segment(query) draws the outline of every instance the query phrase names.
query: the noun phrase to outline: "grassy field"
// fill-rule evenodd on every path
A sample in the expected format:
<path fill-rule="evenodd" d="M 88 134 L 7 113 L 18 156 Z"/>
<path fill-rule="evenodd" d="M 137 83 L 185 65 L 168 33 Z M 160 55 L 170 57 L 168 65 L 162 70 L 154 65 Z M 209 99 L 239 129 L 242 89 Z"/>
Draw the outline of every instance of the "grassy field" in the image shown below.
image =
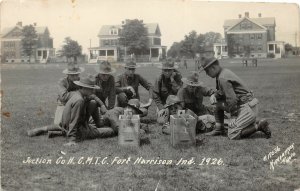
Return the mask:
<path fill-rule="evenodd" d="M 31 138 L 26 135 L 27 130 L 52 123 L 56 106 L 57 90 L 57 81 L 63 76 L 62 71 L 66 65 L 1 65 L 2 92 L 1 151 L 1 184 L 3 190 L 138 190 L 180 190 L 294 190 L 300 188 L 300 137 L 299 121 L 300 115 L 300 59 L 280 59 L 278 60 L 266 60 L 259 62 L 259 67 L 255 68 L 251 67 L 244 68 L 237 62 L 228 59 L 221 64 L 237 73 L 249 86 L 260 101 L 260 117 L 269 119 L 272 135 L 272 139 L 265 139 L 262 133 L 258 133 L 247 139 L 232 142 L 225 137 L 207 137 L 203 134 L 197 135 L 202 141 L 196 147 L 186 148 L 172 148 L 169 142 L 169 136 L 161 134 L 161 128 L 155 124 L 150 125 L 150 144 L 144 144 L 139 149 L 118 147 L 117 138 L 100 139 L 83 141 L 75 147 L 67 148 L 62 145 L 67 141 L 62 137 L 48 139 L 46 135 Z M 137 73 L 141 74 L 152 83 L 160 71 L 154 65 L 138 68 Z M 173 160 L 171 165 L 133 163 L 140 157 L 147 159 Z M 270 169 L 270 162 L 282 155 L 289 156 L 293 154 L 292 161 L 287 164 L 281 163 L 274 166 L 274 170 Z M 23 163 L 28 157 L 44 159 L 52 164 L 33 164 Z M 215 81 L 203 73 L 200 78 L 207 86 L 215 87 Z M 181 158 L 195 161 L 191 164 L 175 165 Z M 127 164 L 118 164 L 114 162 L 115 157 L 130 160 Z M 95 74 L 94 66 L 87 65 L 85 73 Z M 155 119 L 154 104 L 150 107 L 149 118 Z M 222 165 L 213 164 L 213 158 L 223 161 Z M 144 89 L 140 89 L 145 101 L 148 96 Z M 180 69 L 184 77 L 189 72 L 184 69 Z M 277 146 L 280 150 L 272 156 L 272 152 Z M 270 158 L 266 161 L 262 159 L 270 153 Z M 190 61 L 189 71 L 195 68 Z M 67 164 L 74 157 L 74 163 Z M 122 72 L 122 68 L 118 68 L 118 73 Z M 285 149 L 290 149 L 289 154 Z M 208 159 L 212 158 L 207 164 Z"/>

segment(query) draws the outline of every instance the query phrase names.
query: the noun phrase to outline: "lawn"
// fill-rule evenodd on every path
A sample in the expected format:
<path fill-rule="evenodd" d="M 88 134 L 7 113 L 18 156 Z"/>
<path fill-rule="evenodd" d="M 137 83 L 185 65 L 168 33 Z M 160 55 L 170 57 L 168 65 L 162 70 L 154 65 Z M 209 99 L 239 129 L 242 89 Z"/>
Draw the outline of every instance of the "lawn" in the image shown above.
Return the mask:
<path fill-rule="evenodd" d="M 66 66 L 54 64 L 44 65 L 1 65 L 1 72 L 2 117 L 1 124 L 1 184 L 3 190 L 138 190 L 206 190 L 294 190 L 300 188 L 300 138 L 300 121 L 300 59 L 291 59 L 259 60 L 258 67 L 243 67 L 240 63 L 230 60 L 222 61 L 222 65 L 232 70 L 242 78 L 254 92 L 260 103 L 260 117 L 269 119 L 272 135 L 272 139 L 265 139 L 262 133 L 258 133 L 247 139 L 236 141 L 231 141 L 225 137 L 206 137 L 203 133 L 197 136 L 200 141 L 195 147 L 185 148 L 174 148 L 170 145 L 169 136 L 163 135 L 159 126 L 154 123 L 150 124 L 149 144 L 144 144 L 139 148 L 126 148 L 118 146 L 117 137 L 105 139 L 88 140 L 81 142 L 75 147 L 67 148 L 62 145 L 67 141 L 62 137 L 48 139 L 46 135 L 31 138 L 26 135 L 27 130 L 52 123 L 56 107 L 57 89 L 57 81 L 63 76 L 62 71 Z M 137 72 L 153 83 L 160 70 L 154 66 L 149 66 L 140 67 Z M 164 161 L 171 160 L 172 164 L 142 164 L 142 162 L 134 162 L 141 157 L 146 160 L 152 159 Z M 215 87 L 215 81 L 202 73 L 200 78 L 207 86 Z M 291 162 L 269 163 L 284 155 L 292 157 Z M 28 158 L 35 159 L 39 158 L 49 164 L 32 164 L 24 163 Z M 155 104 L 150 107 L 148 118 L 155 119 Z M 94 66 L 86 65 L 85 74 L 89 73 L 96 74 Z M 184 77 L 194 66 L 190 60 L 188 70 L 180 69 Z M 189 160 L 192 164 L 176 164 L 180 159 Z M 141 95 L 145 101 L 148 95 L 146 91 L 141 88 Z M 116 73 L 121 73 L 123 68 L 119 68 Z M 213 164 L 217 159 L 221 165 Z M 209 104 L 206 98 L 205 103 Z M 269 157 L 264 161 L 265 156 Z"/>

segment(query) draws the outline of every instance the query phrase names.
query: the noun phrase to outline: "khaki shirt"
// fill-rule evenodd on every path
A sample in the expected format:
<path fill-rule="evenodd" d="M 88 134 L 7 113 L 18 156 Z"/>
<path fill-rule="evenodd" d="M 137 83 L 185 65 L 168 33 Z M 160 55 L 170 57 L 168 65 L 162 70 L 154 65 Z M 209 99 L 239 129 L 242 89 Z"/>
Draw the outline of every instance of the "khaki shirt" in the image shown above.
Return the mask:
<path fill-rule="evenodd" d="M 73 93 L 79 89 L 80 88 L 66 77 L 61 79 L 60 79 L 58 83 L 59 85 L 59 90 L 58 99 L 61 103 L 65 105 L 67 102 L 71 97 Z"/>
<path fill-rule="evenodd" d="M 154 85 L 153 94 L 153 98 L 156 104 L 159 109 L 162 109 L 164 104 L 166 103 L 166 100 L 169 95 L 177 95 L 178 90 L 181 88 L 182 84 L 181 78 L 182 78 L 181 74 L 176 70 L 173 71 L 176 73 L 173 83 L 172 81 L 171 83 L 171 79 L 167 78 L 164 77 L 163 74 L 157 77 Z"/>
<path fill-rule="evenodd" d="M 72 96 L 65 105 L 64 111 L 63 112 L 61 126 L 66 132 L 67 137 L 72 141 L 77 141 L 80 137 L 79 132 L 79 128 L 84 125 L 87 121 L 85 116 L 85 101 L 83 97 L 79 91 L 75 91 Z"/>
<path fill-rule="evenodd" d="M 201 87 L 196 87 L 194 92 L 189 92 L 187 88 L 188 87 L 183 87 L 179 90 L 177 95 L 180 101 L 182 101 L 183 108 L 192 110 L 195 113 L 200 116 L 201 115 L 207 114 L 207 111 L 206 106 L 203 105 L 203 97 L 206 96 L 210 96 L 215 92 L 214 90 L 207 87 L 203 87 L 199 86 Z"/>
<path fill-rule="evenodd" d="M 216 79 L 217 90 L 216 95 L 217 100 L 219 100 L 225 102 L 225 107 L 226 111 L 232 113 L 236 112 L 240 105 L 244 104 L 253 99 L 253 97 L 252 93 L 242 80 L 235 74 L 231 71 L 227 69 L 222 69 Z"/>
<path fill-rule="evenodd" d="M 120 75 L 117 78 L 115 86 L 116 86 L 117 92 L 118 93 L 123 92 L 123 90 L 125 87 L 132 86 L 135 91 L 136 95 L 137 100 L 138 99 L 140 98 L 139 95 L 138 89 L 139 85 L 142 85 L 145 89 L 149 91 L 149 94 L 150 98 L 153 97 L 153 87 L 151 83 L 150 83 L 144 78 L 138 74 L 134 74 L 133 77 L 131 77 L 127 76 L 125 73 Z"/>
<path fill-rule="evenodd" d="M 102 81 L 99 75 L 101 74 L 98 74 L 95 78 L 96 86 L 97 84 L 100 88 L 100 90 L 96 90 L 96 95 L 104 104 L 105 102 L 105 100 L 108 99 L 108 104 L 107 108 L 110 109 L 114 108 L 115 104 L 116 91 L 115 84 L 114 76 L 110 75 L 107 81 Z"/>

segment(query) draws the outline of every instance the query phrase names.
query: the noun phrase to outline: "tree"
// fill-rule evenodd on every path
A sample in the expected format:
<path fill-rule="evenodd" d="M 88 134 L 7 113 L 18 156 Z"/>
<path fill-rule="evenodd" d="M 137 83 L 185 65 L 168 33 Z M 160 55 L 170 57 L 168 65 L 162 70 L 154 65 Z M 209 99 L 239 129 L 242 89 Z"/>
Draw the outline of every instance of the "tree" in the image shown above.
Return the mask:
<path fill-rule="evenodd" d="M 26 25 L 28 26 L 24 26 L 22 30 L 22 38 L 21 42 L 22 46 L 22 50 L 25 55 L 29 57 L 29 61 L 33 54 L 36 47 L 37 39 L 37 34 L 35 29 L 33 25 Z"/>
<path fill-rule="evenodd" d="M 68 60 L 69 58 L 73 58 L 73 60 L 76 64 L 77 60 L 77 57 L 82 55 L 82 46 L 78 44 L 78 42 L 74 40 L 73 41 L 70 37 L 66 37 L 64 43 L 66 43 L 62 46 L 62 50 L 60 52 L 61 56 L 65 56 L 67 59 Z"/>
<path fill-rule="evenodd" d="M 286 53 L 293 50 L 293 46 L 290 44 L 288 43 L 284 45 L 285 51 Z"/>
<path fill-rule="evenodd" d="M 174 58 L 179 57 L 181 56 L 180 52 L 182 44 L 182 42 L 174 42 L 168 51 L 167 54 L 168 57 L 172 57 Z"/>
<path fill-rule="evenodd" d="M 131 54 L 133 53 L 136 55 L 140 55 L 146 53 L 148 53 L 149 49 L 149 44 L 148 33 L 147 29 L 144 25 L 142 20 L 135 19 L 133 20 L 126 20 L 126 24 L 124 24 L 120 34 L 120 44 L 126 47 L 127 51 Z"/>

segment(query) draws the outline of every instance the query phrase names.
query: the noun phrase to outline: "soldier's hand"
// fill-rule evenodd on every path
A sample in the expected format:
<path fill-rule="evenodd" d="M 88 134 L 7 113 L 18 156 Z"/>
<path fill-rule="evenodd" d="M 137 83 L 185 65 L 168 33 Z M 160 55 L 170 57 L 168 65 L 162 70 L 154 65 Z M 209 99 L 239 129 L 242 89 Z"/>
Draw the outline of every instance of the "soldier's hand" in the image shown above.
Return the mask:
<path fill-rule="evenodd" d="M 212 105 L 216 104 L 217 102 L 217 100 L 214 94 L 213 93 L 210 97 L 210 101 Z"/>
<path fill-rule="evenodd" d="M 176 72 L 173 72 L 170 78 L 172 83 L 173 82 L 175 81 Z"/>
<path fill-rule="evenodd" d="M 132 88 L 134 87 L 129 86 L 128 85 L 127 90 L 130 90 L 133 96 L 131 97 L 135 97 L 136 95 L 136 93 L 134 89 Z"/>
<path fill-rule="evenodd" d="M 102 105 L 100 108 L 101 114 L 105 114 L 107 111 L 107 109 L 105 105 Z"/>

